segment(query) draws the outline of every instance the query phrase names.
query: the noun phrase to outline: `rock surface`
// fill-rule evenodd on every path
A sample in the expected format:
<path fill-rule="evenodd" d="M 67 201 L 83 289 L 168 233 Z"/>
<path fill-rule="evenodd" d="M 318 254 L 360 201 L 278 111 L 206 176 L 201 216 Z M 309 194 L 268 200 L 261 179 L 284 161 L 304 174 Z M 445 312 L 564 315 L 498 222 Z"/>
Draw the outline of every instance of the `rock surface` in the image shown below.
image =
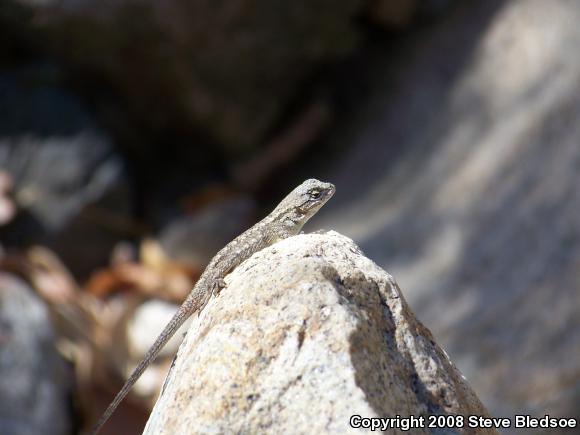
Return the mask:
<path fill-rule="evenodd" d="M 0 433 L 14 435 L 35 435 L 41 433 L 47 435 L 69 435 L 73 429 L 72 396 L 72 372 L 56 351 L 50 317 L 47 309 L 23 281 L 5 273 L 0 274 Z"/>
<path fill-rule="evenodd" d="M 375 60 L 369 98 L 361 95 L 362 103 L 330 140 L 332 146 L 351 149 L 332 172 L 321 176 L 337 185 L 336 197 L 323 208 L 316 224 L 351 236 L 372 259 L 395 275 L 418 317 L 427 324 L 494 415 L 513 418 L 514 413 L 580 418 L 580 123 L 580 57 L 576 48 L 580 45 L 580 2 L 567 0 L 492 1 L 463 3 L 454 14 L 419 37 L 400 44 L 401 56 Z M 357 72 L 366 68 L 356 65 Z"/>
<path fill-rule="evenodd" d="M 143 127 L 155 132 L 171 130 L 186 131 L 194 126 L 216 139 L 215 146 L 221 146 L 223 151 L 236 153 L 256 146 L 282 113 L 286 105 L 298 91 L 303 82 L 320 64 L 350 51 L 357 42 L 353 19 L 362 8 L 363 0 L 275 2 L 263 0 L 216 2 L 212 0 L 186 1 L 182 0 L 112 1 L 74 1 L 37 3 L 33 7 L 38 30 L 66 62 L 91 71 L 113 85 L 127 103 L 124 109 Z M 75 39 L 74 47 L 66 42 Z"/>
<path fill-rule="evenodd" d="M 98 126 L 81 100 L 62 85 L 62 72 L 54 65 L 39 65 L 0 70 L 0 167 L 13 176 L 14 194 L 21 209 L 26 210 L 38 224 L 49 232 L 55 232 L 65 227 L 84 205 L 96 200 L 118 179 L 121 167 L 120 159 L 114 152 L 111 139 Z"/>
<path fill-rule="evenodd" d="M 248 433 L 360 433 L 349 426 L 349 417 L 355 413 L 365 417 L 452 414 L 488 414 L 485 409 L 454 365 L 434 341 L 429 331 L 417 321 L 392 277 L 363 255 L 351 240 L 334 232 L 326 234 L 300 235 L 283 241 L 254 255 L 226 278 L 227 286 L 193 322 L 146 428 L 145 434 Z M 479 430 L 471 433 L 496 433 L 491 430 Z M 427 430 L 417 430 L 413 433 L 431 433 Z"/>
<path fill-rule="evenodd" d="M 43 244 L 54 250 L 77 276 L 86 276 L 97 267 L 106 263 L 111 249 L 118 239 L 120 230 L 111 223 L 126 220 L 128 206 L 119 206 L 128 200 L 123 184 L 121 157 L 115 150 L 111 139 L 99 126 L 82 100 L 64 85 L 63 71 L 55 65 L 38 63 L 0 70 L 0 168 L 11 176 L 13 185 L 12 194 L 17 211 L 16 217 L 7 225 L 0 228 L 0 238 L 5 246 Z M 91 249 L 77 242 L 82 238 Z"/>

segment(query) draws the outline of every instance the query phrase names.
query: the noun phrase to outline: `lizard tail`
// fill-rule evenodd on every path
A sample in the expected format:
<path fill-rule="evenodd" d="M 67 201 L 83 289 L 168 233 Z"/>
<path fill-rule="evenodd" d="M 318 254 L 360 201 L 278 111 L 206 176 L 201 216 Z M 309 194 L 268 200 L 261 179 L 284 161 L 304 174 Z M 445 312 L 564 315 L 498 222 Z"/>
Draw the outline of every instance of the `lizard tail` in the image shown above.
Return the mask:
<path fill-rule="evenodd" d="M 143 359 L 134 370 L 114 399 L 91 430 L 90 435 L 96 435 L 128 393 L 132 387 L 144 371 L 157 356 L 160 351 L 173 335 L 181 326 L 190 315 L 189 307 L 186 301 L 178 310 L 170 321 L 158 337 Z"/>

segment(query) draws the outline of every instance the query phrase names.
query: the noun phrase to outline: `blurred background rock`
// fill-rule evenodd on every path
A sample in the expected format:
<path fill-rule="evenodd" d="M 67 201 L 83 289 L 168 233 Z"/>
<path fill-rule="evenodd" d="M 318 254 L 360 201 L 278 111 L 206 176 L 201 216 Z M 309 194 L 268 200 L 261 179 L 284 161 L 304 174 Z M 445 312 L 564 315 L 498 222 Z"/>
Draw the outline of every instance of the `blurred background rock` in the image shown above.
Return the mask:
<path fill-rule="evenodd" d="M 22 278 L 48 305 L 55 327 L 55 346 L 76 371 L 76 385 L 68 381 L 51 391 L 71 417 L 56 433 L 66 433 L 100 411 L 114 394 L 144 345 L 127 328 L 144 299 L 154 297 L 178 304 L 214 252 L 264 214 L 288 190 L 307 176 L 335 182 L 338 193 L 309 227 L 334 229 L 354 239 L 369 257 L 396 277 L 415 311 L 460 368 L 493 415 L 511 417 L 515 412 L 580 418 L 580 28 L 580 3 L 574 0 L 397 0 L 362 0 L 273 2 L 264 0 L 74 1 L 0 0 L 0 237 L 3 273 L 16 276 L 0 281 L 5 288 Z M 112 423 L 113 430 L 138 432 L 164 372 L 143 383 Z M 47 337 L 27 343 L 54 362 Z M 19 326 L 2 313 L 2 337 L 7 340 Z M 13 425 L 2 415 L 0 430 Z"/>

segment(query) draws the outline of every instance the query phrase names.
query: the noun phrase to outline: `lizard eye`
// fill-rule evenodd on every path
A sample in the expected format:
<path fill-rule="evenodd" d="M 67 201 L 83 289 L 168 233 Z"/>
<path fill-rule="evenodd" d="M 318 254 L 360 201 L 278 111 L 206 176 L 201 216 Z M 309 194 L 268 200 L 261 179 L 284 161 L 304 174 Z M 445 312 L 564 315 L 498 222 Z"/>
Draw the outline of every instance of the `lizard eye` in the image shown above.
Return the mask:
<path fill-rule="evenodd" d="M 320 198 L 321 194 L 321 191 L 317 190 L 313 190 L 310 192 L 310 196 L 314 199 L 316 199 Z"/>

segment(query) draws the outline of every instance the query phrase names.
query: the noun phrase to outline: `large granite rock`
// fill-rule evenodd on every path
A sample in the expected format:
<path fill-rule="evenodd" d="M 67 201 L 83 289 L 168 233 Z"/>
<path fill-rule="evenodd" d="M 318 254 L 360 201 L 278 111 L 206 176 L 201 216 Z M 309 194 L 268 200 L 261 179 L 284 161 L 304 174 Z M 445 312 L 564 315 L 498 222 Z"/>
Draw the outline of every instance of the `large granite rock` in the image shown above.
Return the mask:
<path fill-rule="evenodd" d="M 386 56 L 389 47 L 377 51 L 372 80 L 356 76 L 369 90 L 345 122 L 349 127 L 337 129 L 331 145 L 351 148 L 331 174 L 319 174 L 337 185 L 337 195 L 320 213 L 318 224 L 351 236 L 372 259 L 395 275 L 420 319 L 428 324 L 493 414 L 513 418 L 514 413 L 575 417 L 580 418 L 580 128 L 580 25 L 580 2 L 567 0 L 531 1 L 463 2 L 453 15 L 424 33 L 400 42 L 400 53 L 414 52 L 414 56 Z M 357 65 L 355 72 L 368 70 L 364 65 Z"/>
<path fill-rule="evenodd" d="M 145 434 L 239 433 L 360 433 L 349 425 L 351 414 L 366 417 L 423 416 L 445 414 L 488 414 L 465 380 L 425 327 L 417 321 L 392 277 L 363 255 L 350 239 L 332 232 L 327 234 L 301 235 L 287 239 L 254 255 L 226 278 L 227 286 L 193 322 L 146 428 Z M 494 430 L 459 430 L 452 433 L 495 433 Z M 432 433 L 426 429 L 417 429 L 412 433 Z"/>

